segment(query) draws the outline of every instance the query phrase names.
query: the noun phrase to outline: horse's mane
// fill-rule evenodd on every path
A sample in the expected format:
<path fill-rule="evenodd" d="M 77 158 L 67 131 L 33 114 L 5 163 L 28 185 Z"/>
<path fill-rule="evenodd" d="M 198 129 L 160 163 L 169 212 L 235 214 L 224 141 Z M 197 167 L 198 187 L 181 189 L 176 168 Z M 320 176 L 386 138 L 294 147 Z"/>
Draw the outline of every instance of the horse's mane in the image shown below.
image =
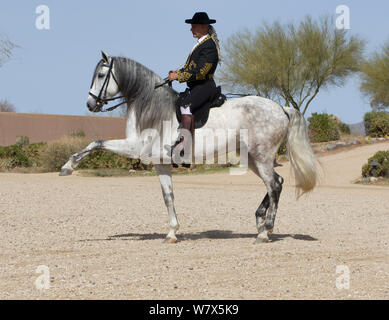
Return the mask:
<path fill-rule="evenodd" d="M 128 111 L 134 111 L 135 115 L 137 128 L 141 131 L 145 129 L 155 129 L 161 134 L 163 121 L 172 120 L 172 117 L 175 112 L 175 102 L 177 98 L 177 92 L 167 85 L 162 86 L 156 89 L 155 86 L 162 83 L 163 79 L 151 70 L 139 63 L 131 59 L 124 57 L 114 57 L 114 66 L 115 72 L 121 92 L 127 101 Z"/>

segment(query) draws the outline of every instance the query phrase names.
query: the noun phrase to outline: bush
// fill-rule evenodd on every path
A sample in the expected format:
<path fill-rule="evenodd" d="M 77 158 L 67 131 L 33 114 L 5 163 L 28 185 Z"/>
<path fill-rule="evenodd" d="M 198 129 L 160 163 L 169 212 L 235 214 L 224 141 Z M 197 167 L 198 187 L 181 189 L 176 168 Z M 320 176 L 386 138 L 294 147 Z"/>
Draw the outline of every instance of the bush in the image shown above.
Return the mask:
<path fill-rule="evenodd" d="M 341 121 L 340 118 L 334 115 L 328 115 L 336 122 L 338 129 L 338 131 L 343 134 L 349 134 L 351 133 L 351 129 L 350 129 L 349 125 L 346 124 Z"/>
<path fill-rule="evenodd" d="M 373 137 L 383 137 L 389 135 L 389 114 L 386 112 L 369 112 L 364 115 L 364 123 L 366 135 Z"/>
<path fill-rule="evenodd" d="M 81 138 L 86 137 L 86 135 L 84 131 L 82 130 L 73 130 L 75 131 L 70 131 L 68 135 L 70 137 L 77 137 Z"/>
<path fill-rule="evenodd" d="M 350 126 L 344 123 L 341 123 L 339 127 L 339 129 L 340 133 L 345 134 L 351 134 L 351 131 Z"/>
<path fill-rule="evenodd" d="M 91 154 L 87 157 L 83 159 L 78 168 L 87 169 L 113 169 L 111 168 L 142 170 L 151 170 L 153 165 L 148 165 L 144 164 L 138 159 L 133 159 L 123 156 L 107 151 L 99 150 Z"/>
<path fill-rule="evenodd" d="M 0 146 L 0 168 L 5 169 L 11 169 L 17 167 L 30 167 L 34 166 L 36 167 L 40 166 L 40 152 L 45 143 L 35 143 L 26 146 L 20 145 L 15 144 L 10 146 Z"/>
<path fill-rule="evenodd" d="M 73 137 L 67 136 L 57 141 L 49 142 L 42 152 L 41 159 L 41 163 L 44 168 L 49 171 L 59 171 L 62 166 L 67 162 L 72 154 L 78 152 L 84 148 L 88 145 L 88 141 L 84 138 L 78 137 Z"/>
<path fill-rule="evenodd" d="M 309 135 L 311 142 L 324 142 L 338 140 L 340 139 L 339 126 L 338 122 L 335 117 L 326 113 L 321 114 L 313 113 L 310 118 L 308 118 L 309 123 L 308 132 L 309 130 Z"/>
<path fill-rule="evenodd" d="M 371 119 L 375 117 L 376 116 L 376 112 L 366 112 L 364 116 L 364 121 L 365 133 L 368 137 L 370 134 L 370 127 Z"/>
<path fill-rule="evenodd" d="M 373 175 L 372 170 L 373 172 L 373 167 L 369 164 L 374 160 L 378 162 L 379 164 L 376 170 L 377 176 L 388 177 L 389 177 L 389 150 L 387 151 L 380 151 L 376 153 L 373 157 L 369 158 L 367 162 L 362 168 L 362 176 L 364 177 L 368 177 Z"/>
<path fill-rule="evenodd" d="M 351 134 L 351 130 L 349 125 L 342 122 L 339 127 L 339 129 L 340 133 L 345 134 Z"/>
<path fill-rule="evenodd" d="M 385 116 L 381 117 L 377 117 L 372 119 L 370 125 L 370 136 L 373 137 L 384 137 L 389 135 L 389 114 L 385 114 Z"/>
<path fill-rule="evenodd" d="M 16 139 L 16 145 L 21 146 L 21 147 L 29 145 L 29 138 L 26 136 L 18 136 Z"/>

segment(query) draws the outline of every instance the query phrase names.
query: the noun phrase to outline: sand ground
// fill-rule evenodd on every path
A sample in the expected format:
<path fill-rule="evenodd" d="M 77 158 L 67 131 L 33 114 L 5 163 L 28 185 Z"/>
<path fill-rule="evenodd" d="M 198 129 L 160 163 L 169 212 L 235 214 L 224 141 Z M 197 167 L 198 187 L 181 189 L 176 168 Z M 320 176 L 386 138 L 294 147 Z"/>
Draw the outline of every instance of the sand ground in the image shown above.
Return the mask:
<path fill-rule="evenodd" d="M 265 193 L 264 183 L 251 172 L 241 176 L 231 176 L 228 172 L 185 176 L 174 176 L 175 202 L 181 225 L 178 244 L 163 243 L 167 230 L 167 215 L 157 177 L 96 178 L 78 176 L 60 177 L 56 174 L 0 174 L 0 299 L 276 299 L 389 299 L 389 187 L 356 185 L 351 182 L 360 176 L 362 164 L 376 151 L 389 149 L 389 142 L 364 146 L 320 157 L 326 175 L 320 186 L 308 196 L 296 201 L 288 163 L 276 170 L 287 180 L 280 201 L 272 243 L 253 245 L 256 234 L 254 213 Z M 42 273 L 36 273 L 37 267 L 47 265 L 50 276 L 50 289 L 37 290 L 35 282 Z M 349 274 L 349 288 L 337 289 L 337 281 L 345 286 Z"/>

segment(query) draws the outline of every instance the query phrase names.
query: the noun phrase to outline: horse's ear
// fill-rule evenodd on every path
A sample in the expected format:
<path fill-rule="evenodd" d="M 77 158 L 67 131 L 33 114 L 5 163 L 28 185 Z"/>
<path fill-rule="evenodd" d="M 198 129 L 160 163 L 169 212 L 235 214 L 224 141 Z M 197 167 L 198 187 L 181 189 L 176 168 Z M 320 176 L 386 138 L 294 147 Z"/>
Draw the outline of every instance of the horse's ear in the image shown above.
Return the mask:
<path fill-rule="evenodd" d="M 107 54 L 102 50 L 101 51 L 102 57 L 104 61 L 108 63 L 109 61 L 109 55 Z"/>

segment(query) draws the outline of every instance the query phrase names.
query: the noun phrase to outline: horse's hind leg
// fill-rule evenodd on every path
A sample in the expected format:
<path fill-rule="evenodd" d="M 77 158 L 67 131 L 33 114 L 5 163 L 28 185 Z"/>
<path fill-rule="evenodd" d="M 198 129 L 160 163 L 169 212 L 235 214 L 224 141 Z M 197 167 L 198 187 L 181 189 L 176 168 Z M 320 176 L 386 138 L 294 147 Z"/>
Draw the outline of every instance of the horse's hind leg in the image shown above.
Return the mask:
<path fill-rule="evenodd" d="M 278 208 L 278 206 L 280 195 L 282 191 L 282 185 L 284 181 L 282 177 L 278 175 L 274 170 L 273 172 L 273 180 L 271 183 L 271 194 L 270 199 L 271 199 L 270 203 L 269 208 L 273 207 L 266 216 L 265 227 L 269 233 L 272 233 L 274 227 L 275 219 Z"/>
<path fill-rule="evenodd" d="M 267 210 L 268 210 L 270 203 L 269 196 L 267 193 L 256 211 L 255 215 L 256 217 L 256 223 L 258 231 L 259 232 L 261 232 L 261 228 L 263 228 L 265 222 Z"/>
<path fill-rule="evenodd" d="M 257 229 L 259 234 L 264 227 L 264 225 L 266 216 L 267 208 L 268 210 L 270 204 L 268 192 L 266 194 L 258 208 L 255 213 Z M 248 160 L 248 164 L 250 169 L 259 177 L 261 177 L 259 173 L 257 165 L 255 160 L 249 155 Z"/>
<path fill-rule="evenodd" d="M 272 233 L 274 226 L 275 219 L 278 206 L 279 199 L 282 189 L 283 178 L 277 174 L 274 170 L 274 166 L 273 161 L 267 161 L 266 163 L 262 163 L 258 161 L 254 161 L 254 165 L 256 168 L 259 176 L 261 177 L 265 184 L 267 189 L 267 194 L 258 209 L 256 213 L 257 221 L 258 235 L 257 242 L 268 242 L 268 235 Z"/>

